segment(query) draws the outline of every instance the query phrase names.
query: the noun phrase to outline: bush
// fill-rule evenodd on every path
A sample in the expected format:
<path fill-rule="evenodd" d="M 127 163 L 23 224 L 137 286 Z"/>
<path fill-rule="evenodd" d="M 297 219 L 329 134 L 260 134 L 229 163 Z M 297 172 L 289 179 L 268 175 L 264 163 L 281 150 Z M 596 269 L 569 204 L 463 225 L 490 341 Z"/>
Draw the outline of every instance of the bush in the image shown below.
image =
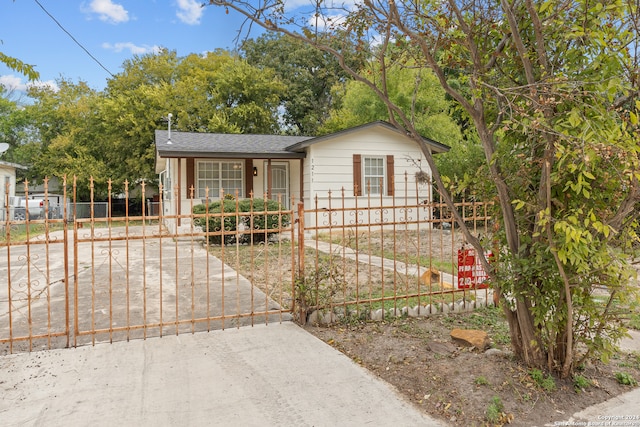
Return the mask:
<path fill-rule="evenodd" d="M 237 238 L 239 243 L 256 243 L 263 242 L 273 235 L 278 234 L 280 227 L 287 227 L 290 223 L 290 215 L 280 213 L 281 207 L 279 203 L 273 200 L 255 199 L 244 199 L 239 201 L 224 199 L 226 200 L 211 202 L 208 207 L 204 204 L 194 206 L 193 213 L 199 215 L 208 213 L 207 217 L 199 217 L 194 220 L 194 224 L 201 227 L 208 233 L 215 233 L 209 236 L 209 242 L 213 244 L 221 244 L 223 233 L 225 244 L 235 243 Z M 267 230 L 276 230 L 271 233 Z"/>

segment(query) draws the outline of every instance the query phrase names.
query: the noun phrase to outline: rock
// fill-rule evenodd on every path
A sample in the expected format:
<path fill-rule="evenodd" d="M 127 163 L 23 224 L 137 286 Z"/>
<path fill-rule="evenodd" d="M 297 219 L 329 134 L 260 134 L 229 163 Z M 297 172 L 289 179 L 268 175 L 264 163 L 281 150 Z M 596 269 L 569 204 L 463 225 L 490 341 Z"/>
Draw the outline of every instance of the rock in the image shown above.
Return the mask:
<path fill-rule="evenodd" d="M 448 313 L 450 311 L 450 307 L 449 304 L 445 303 L 442 303 L 439 311 L 441 311 L 443 313 Z"/>
<path fill-rule="evenodd" d="M 503 351 L 499 349 L 495 348 L 491 348 L 487 350 L 486 350 L 484 354 L 488 356 L 501 356 L 503 355 Z"/>
<path fill-rule="evenodd" d="M 321 313 L 317 310 L 315 310 L 310 314 L 308 315 L 307 322 L 308 324 L 315 325 L 319 324 L 320 317 Z"/>
<path fill-rule="evenodd" d="M 438 311 L 434 309 L 430 303 L 429 305 L 423 306 L 418 307 L 419 312 L 419 316 L 426 316 L 430 315 L 433 311 Z"/>
<path fill-rule="evenodd" d="M 488 335 L 485 331 L 477 330 L 454 329 L 450 333 L 451 338 L 457 343 L 466 346 L 471 347 L 475 347 L 480 350 L 483 351 L 489 347 L 490 343 Z"/>
<path fill-rule="evenodd" d="M 377 309 L 379 310 L 372 311 L 371 314 L 371 320 L 378 321 L 384 320 L 383 319 L 383 313 L 384 313 L 383 309 Z"/>
<path fill-rule="evenodd" d="M 420 310 L 423 308 L 419 306 L 416 306 L 412 308 L 410 306 L 408 309 L 408 316 L 411 317 L 418 317 L 420 314 Z"/>
<path fill-rule="evenodd" d="M 420 281 L 423 285 L 428 286 L 431 284 L 441 284 L 441 276 L 440 271 L 434 268 L 428 268 L 420 277 Z"/>
<path fill-rule="evenodd" d="M 325 325 L 329 325 L 334 323 L 338 320 L 338 316 L 332 311 L 328 311 L 323 317 L 321 321 L 321 323 Z"/>
<path fill-rule="evenodd" d="M 389 315 L 393 317 L 402 317 L 403 315 L 402 309 L 394 308 L 396 309 L 390 309 L 389 311 Z"/>
<path fill-rule="evenodd" d="M 452 344 L 447 342 L 442 343 L 433 341 L 431 341 L 426 344 L 426 350 L 430 351 L 439 355 L 448 355 L 452 354 L 456 351 L 456 347 Z"/>

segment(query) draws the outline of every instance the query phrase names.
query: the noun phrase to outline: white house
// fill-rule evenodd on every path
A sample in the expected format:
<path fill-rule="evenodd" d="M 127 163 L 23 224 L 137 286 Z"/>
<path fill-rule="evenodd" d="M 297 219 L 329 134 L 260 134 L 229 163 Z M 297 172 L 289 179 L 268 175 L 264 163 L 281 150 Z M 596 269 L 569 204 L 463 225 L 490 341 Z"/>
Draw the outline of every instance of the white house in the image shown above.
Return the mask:
<path fill-rule="evenodd" d="M 236 194 L 240 197 L 269 198 L 280 200 L 284 207 L 290 207 L 291 201 L 304 203 L 306 209 L 321 209 L 329 211 L 335 207 L 335 200 L 330 207 L 329 197 L 339 200 L 341 207 L 366 206 L 372 207 L 404 205 L 431 199 L 431 185 L 415 184 L 416 171 L 430 172 L 423 154 L 417 144 L 402 131 L 382 120 L 320 137 L 196 133 L 155 130 L 156 154 L 156 170 L 165 189 L 163 203 L 165 216 L 184 215 L 189 213 L 192 205 L 203 203 L 207 193 L 210 200 L 216 200 L 225 194 Z M 449 151 L 449 146 L 424 138 L 434 154 Z M 321 220 L 315 215 L 308 215 L 304 224 L 315 224 L 321 221 L 343 221 L 338 216 Z M 386 209 L 378 209 L 379 221 L 388 221 L 382 216 L 397 214 Z"/>
<path fill-rule="evenodd" d="M 16 169 L 26 169 L 26 167 L 18 164 L 2 161 L 0 159 L 0 220 L 2 221 L 6 220 L 7 216 L 8 207 L 12 206 L 12 201 L 16 193 Z M 10 211 L 9 218 L 11 219 L 12 216 Z"/>

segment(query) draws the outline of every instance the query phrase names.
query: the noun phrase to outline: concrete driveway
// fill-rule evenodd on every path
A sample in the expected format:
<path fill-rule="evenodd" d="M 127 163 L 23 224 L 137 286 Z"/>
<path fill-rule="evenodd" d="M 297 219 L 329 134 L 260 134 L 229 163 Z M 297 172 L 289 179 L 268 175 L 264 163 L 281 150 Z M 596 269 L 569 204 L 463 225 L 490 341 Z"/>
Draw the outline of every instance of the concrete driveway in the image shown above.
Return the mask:
<path fill-rule="evenodd" d="M 184 333 L 290 320 L 290 314 L 281 311 L 281 304 L 251 285 L 248 280 L 205 250 L 199 241 L 188 238 L 174 239 L 162 234 L 158 227 L 135 227 L 124 228 L 102 229 L 79 229 L 77 235 L 69 230 L 65 244 L 63 231 L 52 232 L 46 241 L 43 235 L 36 237 L 33 244 L 0 248 L 0 299 L 0 338 L 9 338 L 9 305 L 11 309 L 11 333 L 13 337 L 43 337 L 15 343 L 14 351 L 66 346 L 66 328 L 69 324 L 70 345 L 125 340 L 180 333 Z M 8 302 L 9 288 L 11 292 L 11 306 Z"/>
<path fill-rule="evenodd" d="M 345 356 L 291 322 L 273 324 L 123 342 L 0 356 L 0 418 L 3 426 L 130 426 L 361 426 L 366 425 L 431 426 L 444 425 L 422 413 L 405 400 L 388 384 L 377 378 Z"/>

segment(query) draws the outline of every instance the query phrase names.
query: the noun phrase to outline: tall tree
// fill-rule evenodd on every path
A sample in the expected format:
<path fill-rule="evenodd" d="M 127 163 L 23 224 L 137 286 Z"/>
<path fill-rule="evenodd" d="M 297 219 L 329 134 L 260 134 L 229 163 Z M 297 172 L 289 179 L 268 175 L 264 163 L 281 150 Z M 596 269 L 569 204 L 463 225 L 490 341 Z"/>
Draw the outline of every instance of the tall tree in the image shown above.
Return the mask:
<path fill-rule="evenodd" d="M 242 44 L 241 53 L 250 64 L 263 70 L 274 70 L 279 79 L 287 86 L 282 98 L 284 131 L 290 134 L 308 135 L 317 136 L 319 128 L 328 117 L 334 101 L 331 92 L 335 84 L 343 84 L 352 78 L 340 66 L 339 62 L 333 55 L 314 48 L 303 42 L 270 31 L 255 39 L 248 39 Z M 351 67 L 359 68 L 366 56 L 354 49 L 350 52 L 345 52 L 345 60 Z"/>
<path fill-rule="evenodd" d="M 469 117 L 483 148 L 489 177 L 497 196 L 500 226 L 493 244 L 499 244 L 497 262 L 491 265 L 481 256 L 508 320 L 514 353 L 529 366 L 545 367 L 567 377 L 585 357 L 609 355 L 614 341 L 621 337 L 620 318 L 612 307 L 632 294 L 628 257 L 637 239 L 640 168 L 638 140 L 638 8 L 634 2 L 595 2 L 587 0 L 425 0 L 421 2 L 368 0 L 349 9 L 334 10 L 333 2 L 316 1 L 314 10 L 301 9 L 290 12 L 285 1 L 268 0 L 257 6 L 245 1 L 211 0 L 210 4 L 226 7 L 271 31 L 279 31 L 337 57 L 342 67 L 358 80 L 369 86 L 389 108 L 391 119 L 404 128 L 422 148 L 446 202 L 454 209 L 428 149 L 424 146 L 411 116 L 390 98 L 386 71 L 395 62 L 411 62 L 432 70 L 447 93 Z M 330 44 L 331 35 L 347 32 L 358 38 L 358 44 L 367 44 L 373 36 L 380 42 L 375 54 L 380 80 L 347 66 L 338 39 Z M 321 39 L 314 31 L 295 32 L 295 24 L 307 25 L 308 13 L 330 24 Z M 468 240 L 482 256 L 485 247 L 456 214 L 456 219 Z M 606 288 L 609 301 L 601 305 L 593 294 L 598 288 Z M 345 41 L 345 49 L 351 49 L 351 41 Z M 451 83 L 452 71 L 457 78 Z"/>
<path fill-rule="evenodd" d="M 168 112 L 173 114 L 172 128 L 179 131 L 246 133 L 271 133 L 277 130 L 277 108 L 283 87 L 272 72 L 261 72 L 233 54 L 225 51 L 210 52 L 204 55 L 190 55 L 179 59 L 173 51 L 164 50 L 156 54 L 144 55 L 125 62 L 124 71 L 109 81 L 101 111 L 106 124 L 102 137 L 112 149 L 107 155 L 113 177 L 119 182 L 143 178 L 154 182 L 156 175 L 154 169 L 155 153 L 154 130 L 167 126 L 166 119 Z"/>
<path fill-rule="evenodd" d="M 477 175 L 481 169 L 483 158 L 476 134 L 463 135 L 460 125 L 451 115 L 453 105 L 433 73 L 429 69 L 416 68 L 414 64 L 398 64 L 387 71 L 387 88 L 389 98 L 409 115 L 417 131 L 422 135 L 450 146 L 451 150 L 436 157 L 438 168 L 449 188 L 475 190 Z M 383 101 L 367 85 L 351 79 L 345 84 L 339 84 L 335 89 L 336 108 L 331 110 L 329 119 L 320 127 L 320 134 L 330 133 L 377 120 L 389 120 L 389 110 Z M 368 64 L 370 73 L 376 73 L 375 64 Z"/>
<path fill-rule="evenodd" d="M 28 94 L 34 99 L 34 103 L 25 107 L 25 113 L 34 132 L 33 142 L 21 149 L 34 155 L 27 164 L 31 167 L 26 177 L 37 183 L 44 178 L 68 176 L 70 183 L 73 176 L 77 177 L 79 196 L 86 199 L 89 195 L 90 180 L 93 176 L 96 195 L 105 193 L 109 176 L 109 168 L 105 159 L 110 149 L 102 138 L 104 122 L 100 116 L 101 94 L 90 88 L 83 82 L 75 84 L 65 79 L 58 81 L 59 90 L 55 91 L 48 87 L 32 87 Z"/>

